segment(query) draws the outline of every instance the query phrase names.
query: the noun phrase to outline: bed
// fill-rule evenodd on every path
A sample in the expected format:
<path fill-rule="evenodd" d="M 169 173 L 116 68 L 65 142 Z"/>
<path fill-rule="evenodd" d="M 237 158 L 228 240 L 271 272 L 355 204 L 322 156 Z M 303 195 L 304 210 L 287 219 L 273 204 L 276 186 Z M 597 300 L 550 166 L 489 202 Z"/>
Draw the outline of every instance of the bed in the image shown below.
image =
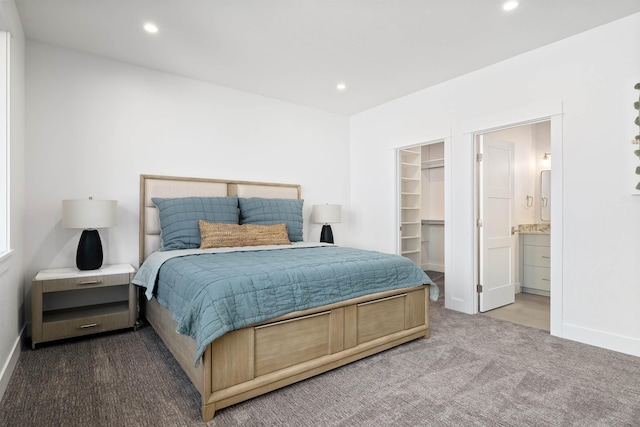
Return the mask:
<path fill-rule="evenodd" d="M 200 335 L 176 333 L 182 326 L 175 314 L 157 300 L 165 298 L 154 294 L 155 290 L 147 288 L 142 311 L 148 322 L 156 331 L 202 396 L 202 416 L 205 421 L 213 419 L 215 411 L 327 371 L 418 338 L 429 338 L 428 291 L 430 279 L 421 272 L 425 279 L 417 283 L 407 284 L 417 278 L 412 271 L 406 286 L 398 279 L 392 289 L 379 290 L 373 285 L 363 294 L 363 289 L 351 294 L 345 292 L 332 296 L 329 303 L 318 306 L 304 298 L 298 301 L 305 308 L 287 312 L 277 311 L 278 315 L 237 328 L 233 327 L 210 342 L 201 342 Z M 221 198 L 236 197 L 242 200 L 281 199 L 288 202 L 302 201 L 300 185 L 145 175 L 140 176 L 140 270 L 153 271 L 152 260 L 167 253 L 158 250 L 163 243 L 158 210 L 152 199 L 186 198 Z M 309 254 L 305 258 L 317 258 L 316 252 L 351 251 L 345 248 L 332 249 L 327 245 L 298 242 L 299 247 L 246 248 L 242 256 L 275 257 L 291 253 Z M 215 247 L 212 254 L 191 254 L 195 249 L 180 248 L 178 258 L 194 261 L 216 256 L 216 264 L 224 265 L 224 257 L 240 256 Z M 170 268 L 175 259 L 155 263 L 162 265 L 159 271 Z M 388 280 L 382 273 L 390 269 L 384 268 L 369 277 Z M 352 252 L 338 254 L 341 259 L 348 259 Z M 158 275 L 156 282 L 170 281 Z M 169 235 L 163 225 L 165 243 Z M 376 260 L 369 265 L 377 266 L 380 261 Z M 314 286 L 316 277 L 309 275 Z M 355 295 L 343 299 L 340 295 Z M 256 265 L 263 262 L 246 261 Z M 323 282 L 321 289 L 329 289 Z"/>

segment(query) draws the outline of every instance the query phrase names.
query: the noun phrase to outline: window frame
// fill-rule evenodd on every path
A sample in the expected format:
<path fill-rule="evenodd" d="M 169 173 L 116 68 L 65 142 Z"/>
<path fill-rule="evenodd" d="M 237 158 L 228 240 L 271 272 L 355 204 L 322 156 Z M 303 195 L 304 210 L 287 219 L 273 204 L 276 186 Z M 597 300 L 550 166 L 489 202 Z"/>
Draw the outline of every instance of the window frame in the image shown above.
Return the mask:
<path fill-rule="evenodd" d="M 6 31 L 0 31 L 0 260 L 10 253 L 10 153 L 10 37 L 10 33 Z"/>

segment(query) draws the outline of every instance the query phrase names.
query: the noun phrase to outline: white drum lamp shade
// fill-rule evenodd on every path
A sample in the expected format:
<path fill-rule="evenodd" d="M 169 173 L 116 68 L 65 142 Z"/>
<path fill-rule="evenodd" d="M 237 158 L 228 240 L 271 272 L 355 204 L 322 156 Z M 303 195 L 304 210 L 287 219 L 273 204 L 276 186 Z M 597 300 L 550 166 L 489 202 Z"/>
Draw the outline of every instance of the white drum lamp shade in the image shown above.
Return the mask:
<path fill-rule="evenodd" d="M 330 223 L 339 223 L 341 220 L 341 205 L 329 204 L 325 204 L 323 205 L 313 205 L 312 210 L 312 221 L 315 223 L 320 223 L 324 224 L 321 232 L 320 241 L 327 243 L 334 243 L 332 231 Z"/>
<path fill-rule="evenodd" d="M 65 228 L 72 228 L 83 229 L 78 246 L 76 257 L 76 264 L 79 270 L 93 270 L 101 267 L 103 259 L 103 252 L 100 237 L 97 229 L 111 227 L 117 225 L 117 200 L 94 200 L 90 198 L 86 200 L 62 200 L 62 226 Z"/>

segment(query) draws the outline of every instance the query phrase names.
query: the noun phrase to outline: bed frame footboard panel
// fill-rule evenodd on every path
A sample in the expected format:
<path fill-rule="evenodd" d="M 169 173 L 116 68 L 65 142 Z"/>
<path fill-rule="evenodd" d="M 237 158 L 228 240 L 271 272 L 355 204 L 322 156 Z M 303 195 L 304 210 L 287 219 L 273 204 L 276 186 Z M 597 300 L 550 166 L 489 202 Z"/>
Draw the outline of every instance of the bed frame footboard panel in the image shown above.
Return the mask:
<path fill-rule="evenodd" d="M 211 389 L 211 394 L 203 399 L 203 418 L 210 421 L 217 410 L 327 371 L 417 338 L 429 336 L 428 313 L 428 285 L 371 295 L 311 310 L 307 310 L 231 332 L 213 342 L 205 364 L 210 370 L 211 376 L 203 378 L 210 383 L 204 389 Z"/>

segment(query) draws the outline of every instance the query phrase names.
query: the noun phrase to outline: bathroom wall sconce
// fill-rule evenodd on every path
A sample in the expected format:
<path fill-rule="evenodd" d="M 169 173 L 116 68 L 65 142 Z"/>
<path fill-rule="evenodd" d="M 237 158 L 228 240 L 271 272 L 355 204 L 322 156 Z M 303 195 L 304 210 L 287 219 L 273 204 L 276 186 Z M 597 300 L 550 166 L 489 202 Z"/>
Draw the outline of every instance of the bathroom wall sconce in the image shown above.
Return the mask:
<path fill-rule="evenodd" d="M 549 160 L 551 155 L 551 152 L 545 152 L 543 158 L 543 160 Z"/>

